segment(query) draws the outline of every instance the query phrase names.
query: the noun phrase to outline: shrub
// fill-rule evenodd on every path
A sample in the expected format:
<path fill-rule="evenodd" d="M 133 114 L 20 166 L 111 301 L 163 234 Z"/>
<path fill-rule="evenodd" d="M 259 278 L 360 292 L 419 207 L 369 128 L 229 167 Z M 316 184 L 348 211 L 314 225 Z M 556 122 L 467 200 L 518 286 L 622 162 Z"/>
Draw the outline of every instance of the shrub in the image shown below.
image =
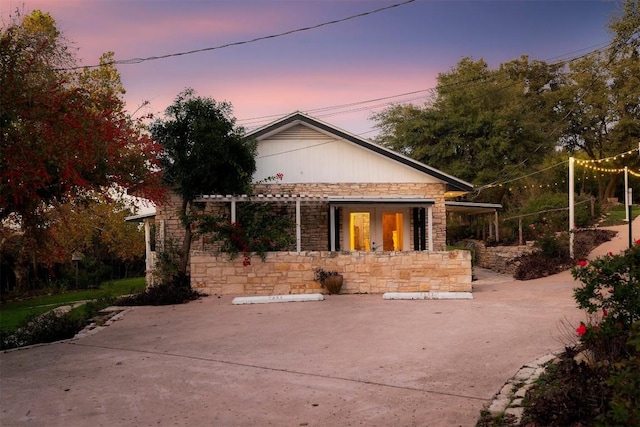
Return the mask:
<path fill-rule="evenodd" d="M 583 283 L 573 291 L 578 307 L 587 312 L 587 321 L 580 323 L 576 330 L 579 340 L 578 344 L 569 348 L 561 355 L 557 364 L 551 366 L 527 395 L 525 401 L 525 420 L 533 425 L 560 426 L 578 425 L 627 426 L 640 426 L 640 241 L 621 255 L 610 254 L 590 262 L 580 261 L 572 271 L 573 277 Z"/>
<path fill-rule="evenodd" d="M 72 338 L 85 327 L 89 320 L 97 315 L 99 311 L 108 306 L 114 301 L 113 297 L 106 295 L 95 301 L 90 302 L 66 313 L 62 313 L 52 310 L 44 314 L 31 316 L 25 319 L 15 331 L 11 333 L 5 333 L 0 331 L 0 349 L 8 349 L 42 343 L 47 343 Z"/>
<path fill-rule="evenodd" d="M 173 284 L 159 284 L 159 285 L 151 287 L 140 293 L 120 298 L 115 304 L 121 306 L 132 306 L 151 305 L 155 306 L 164 305 L 182 304 L 199 298 L 205 295 L 187 286 L 176 286 Z"/>
<path fill-rule="evenodd" d="M 574 295 L 579 307 L 588 313 L 589 319 L 587 323 L 582 325 L 581 341 L 589 348 L 596 353 L 596 357 L 614 361 L 619 359 L 626 347 L 624 344 L 633 323 L 640 320 L 640 244 L 636 244 L 621 255 L 610 254 L 588 263 L 584 261 L 577 267 L 572 270 L 573 277 L 584 284 L 574 290 Z"/>
<path fill-rule="evenodd" d="M 536 242 L 537 251 L 531 254 L 523 255 L 513 260 L 518 265 L 513 276 L 519 280 L 529 280 L 555 274 L 568 269 L 575 265 L 575 261 L 569 257 L 569 238 L 568 233 L 549 233 L 542 236 L 540 241 Z M 611 239 L 617 233 L 609 230 L 588 229 L 586 230 L 578 230 L 575 234 L 574 256 L 578 259 L 584 258 L 590 253 L 592 249 Z"/>
<path fill-rule="evenodd" d="M 204 214 L 198 217 L 197 228 L 199 234 L 212 233 L 213 239 L 221 241 L 221 250 L 229 255 L 230 259 L 235 259 L 239 254 L 243 254 L 243 262 L 245 266 L 250 265 L 250 253 L 256 253 L 264 262 L 267 252 L 290 249 L 294 242 L 295 224 L 286 206 L 278 206 L 271 203 L 248 203 L 239 204 L 237 208 L 237 221 L 233 224 L 228 216 Z"/>
<path fill-rule="evenodd" d="M 612 396 L 609 402 L 609 410 L 598 419 L 605 425 L 612 425 L 635 426 L 640 425 L 640 323 L 636 322 L 633 326 L 631 332 L 630 337 L 627 343 L 631 356 L 615 364 L 606 385 L 612 388 Z"/>
<path fill-rule="evenodd" d="M 535 425 L 552 427 L 579 426 L 591 425 L 596 416 L 600 415 L 611 395 L 610 388 L 605 384 L 607 370 L 593 368 L 583 363 L 578 364 L 572 358 L 578 353 L 574 348 L 568 348 L 565 354 L 557 364 L 550 365 L 547 370 L 537 381 L 536 385 L 527 393 L 524 402 L 526 408 L 524 420 Z"/>

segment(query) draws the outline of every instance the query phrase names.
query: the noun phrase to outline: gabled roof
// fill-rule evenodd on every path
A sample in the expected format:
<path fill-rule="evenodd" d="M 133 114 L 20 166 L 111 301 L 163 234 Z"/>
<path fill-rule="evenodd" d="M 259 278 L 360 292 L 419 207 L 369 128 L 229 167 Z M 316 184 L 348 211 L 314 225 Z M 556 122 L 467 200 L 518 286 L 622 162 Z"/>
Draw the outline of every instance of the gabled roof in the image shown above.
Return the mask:
<path fill-rule="evenodd" d="M 454 190 L 466 192 L 473 190 L 473 185 L 467 182 L 406 156 L 384 147 L 366 139 L 364 139 L 314 118 L 300 112 L 295 112 L 271 123 L 263 127 L 248 133 L 246 137 L 259 140 L 282 131 L 290 127 L 302 124 L 315 128 L 325 133 L 330 134 L 348 141 L 361 147 L 386 157 L 444 182 L 448 185 L 448 190 Z"/>

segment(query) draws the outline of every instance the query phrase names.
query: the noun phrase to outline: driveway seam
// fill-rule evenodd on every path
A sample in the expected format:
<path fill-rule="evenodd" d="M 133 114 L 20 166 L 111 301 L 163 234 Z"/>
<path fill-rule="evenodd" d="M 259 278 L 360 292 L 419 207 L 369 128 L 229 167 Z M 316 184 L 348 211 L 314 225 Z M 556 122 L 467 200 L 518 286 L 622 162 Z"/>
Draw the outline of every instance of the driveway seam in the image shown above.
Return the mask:
<path fill-rule="evenodd" d="M 391 388 L 445 396 L 476 400 L 486 402 L 488 398 L 439 391 L 413 387 L 396 385 L 365 380 L 361 380 L 344 377 L 340 377 L 307 372 L 289 370 L 287 369 L 270 367 L 246 363 L 235 362 L 197 356 L 193 356 L 174 353 L 152 351 L 150 350 L 131 349 L 73 342 L 67 342 L 67 344 L 79 346 L 131 352 L 173 357 L 184 358 L 194 360 L 224 364 L 283 373 L 334 380 Z"/>

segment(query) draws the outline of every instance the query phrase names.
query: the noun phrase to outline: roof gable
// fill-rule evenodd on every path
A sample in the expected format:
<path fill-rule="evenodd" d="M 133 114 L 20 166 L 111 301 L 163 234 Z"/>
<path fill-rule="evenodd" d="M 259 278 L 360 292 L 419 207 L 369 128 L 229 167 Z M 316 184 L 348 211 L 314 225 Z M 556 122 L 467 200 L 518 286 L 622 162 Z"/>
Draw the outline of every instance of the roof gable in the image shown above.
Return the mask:
<path fill-rule="evenodd" d="M 285 182 L 445 182 L 450 190 L 470 191 L 473 187 L 471 184 L 403 155 L 301 113 L 294 113 L 273 123 L 248 134 L 246 138 L 255 138 L 258 142 L 257 169 L 256 176 L 258 180 L 283 172 Z"/>

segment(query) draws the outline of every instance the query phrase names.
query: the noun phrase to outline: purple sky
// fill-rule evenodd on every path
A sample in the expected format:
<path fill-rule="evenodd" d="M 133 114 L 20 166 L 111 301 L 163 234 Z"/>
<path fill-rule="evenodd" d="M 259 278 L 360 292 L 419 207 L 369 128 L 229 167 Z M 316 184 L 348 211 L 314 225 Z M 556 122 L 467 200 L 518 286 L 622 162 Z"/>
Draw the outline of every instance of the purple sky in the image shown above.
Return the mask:
<path fill-rule="evenodd" d="M 370 115 L 383 109 L 386 103 L 409 101 L 422 105 L 440 73 L 450 71 L 462 57 L 484 58 L 492 68 L 526 53 L 530 58 L 551 61 L 569 58 L 607 44 L 611 38 L 606 27 L 611 15 L 620 10 L 620 1 L 515 1 L 441 1 L 419 0 L 412 3 L 348 21 L 272 39 L 200 53 L 118 67 L 125 87 L 128 109 L 133 112 L 144 100 L 151 101 L 145 112 L 161 113 L 185 87 L 193 87 L 199 95 L 231 102 L 239 124 L 251 129 L 299 109 L 350 132 L 368 137 L 375 136 Z M 114 51 L 117 60 L 161 55 L 223 45 L 315 25 L 391 5 L 402 0 L 214 0 L 1 0 L 0 17 L 5 24 L 10 14 L 23 4 L 26 12 L 39 9 L 50 13 L 68 40 L 73 42 L 81 65 L 95 65 L 103 52 Z M 424 91 L 417 94 L 324 111 L 317 109 L 394 96 L 415 91 Z"/>

